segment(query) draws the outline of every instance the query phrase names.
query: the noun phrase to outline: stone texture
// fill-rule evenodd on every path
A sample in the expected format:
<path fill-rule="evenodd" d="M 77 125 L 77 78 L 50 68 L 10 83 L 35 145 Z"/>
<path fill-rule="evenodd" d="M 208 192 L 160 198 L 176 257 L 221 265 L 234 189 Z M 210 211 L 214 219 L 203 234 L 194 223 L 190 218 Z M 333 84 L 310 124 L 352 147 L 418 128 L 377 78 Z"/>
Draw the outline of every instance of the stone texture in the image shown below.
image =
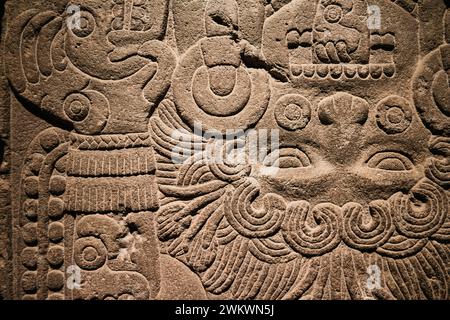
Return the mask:
<path fill-rule="evenodd" d="M 166 0 L 7 0 L 1 29 L 0 114 L 0 299 L 431 299 L 450 299 L 450 220 L 449 216 L 450 158 L 450 4 L 441 0 Z"/>
<path fill-rule="evenodd" d="M 10 94 L 6 77 L 2 68 L 0 72 L 0 249 L 0 300 L 11 296 L 12 269 L 11 258 L 11 253 L 12 249 L 11 244 L 11 224 L 10 189 L 9 173 L 10 169 L 9 160 L 10 155 L 8 142 L 10 133 L 9 126 L 9 117 L 10 113 L 9 96 Z M 1 26 L 0 29 L 3 30 L 3 26 L 5 22 L 3 3 L 0 7 Z M 2 32 L 0 43 L 4 44 L 4 33 Z M 0 58 L 0 64 L 3 65 L 3 54 Z"/>

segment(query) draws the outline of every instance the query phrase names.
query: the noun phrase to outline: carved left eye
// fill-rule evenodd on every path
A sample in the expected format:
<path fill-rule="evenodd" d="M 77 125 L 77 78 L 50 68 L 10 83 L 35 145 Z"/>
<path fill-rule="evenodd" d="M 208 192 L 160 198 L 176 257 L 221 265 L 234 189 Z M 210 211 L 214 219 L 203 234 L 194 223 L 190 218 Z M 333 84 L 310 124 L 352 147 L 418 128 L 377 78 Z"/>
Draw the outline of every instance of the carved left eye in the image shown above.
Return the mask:
<path fill-rule="evenodd" d="M 68 26 L 71 32 L 76 36 L 80 38 L 84 38 L 90 35 L 94 32 L 96 26 L 96 22 L 94 16 L 90 12 L 86 11 L 75 11 L 73 15 L 68 19 Z"/>
<path fill-rule="evenodd" d="M 273 152 L 266 157 L 264 161 L 264 166 L 273 166 L 277 167 L 281 169 L 296 168 L 305 168 L 311 166 L 311 162 L 309 158 L 306 153 L 296 148 L 282 148 L 278 151 Z"/>
<path fill-rule="evenodd" d="M 412 170 L 414 166 L 411 160 L 405 156 L 399 153 L 395 152 L 379 152 L 371 157 L 367 162 L 367 166 L 370 168 L 391 171 L 405 171 Z"/>
<path fill-rule="evenodd" d="M 336 23 L 340 21 L 342 17 L 343 13 L 343 11 L 341 7 L 337 5 L 330 5 L 325 8 L 324 15 L 325 20 L 330 23 Z"/>

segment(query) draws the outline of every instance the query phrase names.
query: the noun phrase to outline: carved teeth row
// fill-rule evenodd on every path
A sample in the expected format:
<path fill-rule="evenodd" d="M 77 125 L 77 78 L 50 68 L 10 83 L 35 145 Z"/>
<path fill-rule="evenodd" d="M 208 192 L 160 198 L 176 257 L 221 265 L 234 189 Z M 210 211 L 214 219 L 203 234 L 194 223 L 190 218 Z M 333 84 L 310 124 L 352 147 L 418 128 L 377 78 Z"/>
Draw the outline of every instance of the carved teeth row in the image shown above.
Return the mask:
<path fill-rule="evenodd" d="M 152 148 L 141 148 L 143 147 L 132 150 L 128 149 L 116 150 L 105 150 L 93 152 L 89 151 L 71 150 L 67 162 L 67 168 L 66 172 L 68 176 L 87 177 L 109 177 L 132 176 L 150 174 L 154 174 L 156 167 Z"/>
<path fill-rule="evenodd" d="M 360 65 L 327 64 L 309 64 L 307 65 L 291 65 L 291 74 L 294 79 L 299 78 L 323 78 L 321 79 L 330 78 L 336 80 L 343 78 L 348 79 L 358 78 L 363 79 L 379 79 L 383 77 L 392 78 L 395 74 L 395 64 L 382 64 Z"/>

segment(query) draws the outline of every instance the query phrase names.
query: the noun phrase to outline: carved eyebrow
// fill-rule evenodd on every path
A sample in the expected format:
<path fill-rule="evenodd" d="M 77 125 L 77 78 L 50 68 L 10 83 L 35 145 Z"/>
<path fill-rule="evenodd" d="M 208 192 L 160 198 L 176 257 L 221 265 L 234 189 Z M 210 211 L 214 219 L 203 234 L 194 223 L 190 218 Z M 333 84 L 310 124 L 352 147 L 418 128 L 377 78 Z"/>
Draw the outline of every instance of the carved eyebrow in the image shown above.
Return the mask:
<path fill-rule="evenodd" d="M 277 156 L 273 152 L 268 155 L 264 160 L 264 164 L 270 166 L 276 164 L 281 167 L 281 159 L 290 158 L 292 161 L 297 160 L 297 162 L 301 163 L 301 167 L 307 167 L 311 166 L 311 159 L 307 153 L 298 148 L 287 148 L 281 147 Z M 296 166 L 291 166 L 294 167 Z"/>
<path fill-rule="evenodd" d="M 400 170 L 398 169 L 394 171 L 413 170 L 414 165 L 411 159 L 410 159 L 404 155 L 398 152 L 392 152 L 382 151 L 376 153 L 368 158 L 365 163 L 369 167 L 374 168 L 378 168 L 379 165 L 384 161 L 389 159 L 392 160 L 396 160 L 400 161 L 404 169 Z"/>
<path fill-rule="evenodd" d="M 383 144 L 371 144 L 366 150 L 368 151 L 364 153 L 365 155 L 365 159 L 367 159 L 363 162 L 366 162 L 370 159 L 375 155 L 379 153 L 396 153 L 403 156 L 407 158 L 414 164 L 415 160 L 413 156 L 415 153 L 407 144 L 395 143 L 388 146 L 387 146 Z"/>
<path fill-rule="evenodd" d="M 313 165 L 323 160 L 323 156 L 322 158 L 321 153 L 322 147 L 316 141 L 308 140 L 304 140 L 297 143 L 280 143 L 279 150 L 288 149 L 292 149 L 297 150 L 304 154 L 308 159 L 311 165 Z"/>

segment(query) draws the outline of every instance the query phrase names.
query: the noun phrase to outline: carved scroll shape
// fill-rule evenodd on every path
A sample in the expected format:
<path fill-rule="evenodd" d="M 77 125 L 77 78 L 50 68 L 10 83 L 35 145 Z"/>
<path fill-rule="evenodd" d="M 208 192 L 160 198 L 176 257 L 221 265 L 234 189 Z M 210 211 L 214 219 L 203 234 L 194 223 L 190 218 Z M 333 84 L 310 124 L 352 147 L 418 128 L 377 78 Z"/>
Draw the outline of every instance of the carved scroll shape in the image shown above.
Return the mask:
<path fill-rule="evenodd" d="M 448 73 L 450 69 L 450 45 L 446 44 L 427 55 L 424 59 L 422 64 L 416 72 L 414 79 L 413 88 L 415 105 L 424 124 L 433 134 L 437 135 L 450 136 L 450 93 Z"/>
<path fill-rule="evenodd" d="M 286 218 L 283 224 L 282 231 L 283 236 L 288 245 L 294 250 L 299 253 L 306 256 L 315 256 L 322 255 L 334 249 L 340 243 L 341 239 L 340 235 L 341 231 L 341 211 L 339 207 L 329 203 L 319 204 L 311 210 L 308 202 L 304 201 L 297 201 L 289 204 L 287 209 Z"/>
<path fill-rule="evenodd" d="M 359 250 L 374 250 L 389 240 L 395 230 L 391 215 L 389 204 L 385 201 L 380 200 L 370 203 L 367 211 L 359 204 L 355 203 L 347 204 L 343 209 L 343 241 L 349 246 Z"/>
<path fill-rule="evenodd" d="M 399 193 L 391 197 L 390 201 L 395 224 L 398 232 L 409 238 L 416 239 L 421 239 L 432 235 L 442 226 L 448 213 L 448 200 L 445 191 L 437 185 L 427 179 L 422 179 L 411 191 L 410 195 L 406 195 Z"/>
<path fill-rule="evenodd" d="M 426 171 L 427 177 L 439 185 L 443 188 L 447 190 L 450 188 L 450 138 L 441 137 L 433 138 L 430 144 L 430 149 L 435 156 L 427 160 L 428 167 Z"/>
<path fill-rule="evenodd" d="M 388 241 L 376 250 L 380 255 L 396 259 L 400 259 L 412 256 L 420 252 L 428 243 L 428 239 L 413 239 L 404 236 L 396 232 L 392 236 Z"/>
<path fill-rule="evenodd" d="M 259 190 L 256 180 L 250 178 L 241 184 L 224 202 L 224 207 L 225 215 L 228 221 L 239 233 L 248 238 L 262 238 L 271 236 L 278 232 L 282 223 L 286 206 L 284 200 L 279 196 L 272 194 L 265 195 L 261 200 L 263 204 L 261 208 L 256 208 L 252 203 L 258 194 Z"/>
<path fill-rule="evenodd" d="M 80 27 L 71 28 L 71 23 L 64 24 L 64 16 L 52 11 L 29 10 L 22 13 L 15 19 L 6 37 L 8 64 L 6 73 L 17 95 L 31 103 L 34 110 L 42 117 L 50 114 L 52 118 L 57 120 L 57 125 L 69 130 L 73 128 L 78 132 L 84 134 L 142 132 L 147 129 L 148 115 L 164 96 L 170 85 L 170 79 L 176 63 L 174 53 L 162 42 L 151 39 L 123 46 L 112 46 L 107 37 L 108 26 L 102 18 L 109 14 L 105 7 L 94 9 L 84 2 L 80 7 L 79 18 L 82 22 Z M 123 101 L 125 96 L 132 112 L 124 112 Z"/>

